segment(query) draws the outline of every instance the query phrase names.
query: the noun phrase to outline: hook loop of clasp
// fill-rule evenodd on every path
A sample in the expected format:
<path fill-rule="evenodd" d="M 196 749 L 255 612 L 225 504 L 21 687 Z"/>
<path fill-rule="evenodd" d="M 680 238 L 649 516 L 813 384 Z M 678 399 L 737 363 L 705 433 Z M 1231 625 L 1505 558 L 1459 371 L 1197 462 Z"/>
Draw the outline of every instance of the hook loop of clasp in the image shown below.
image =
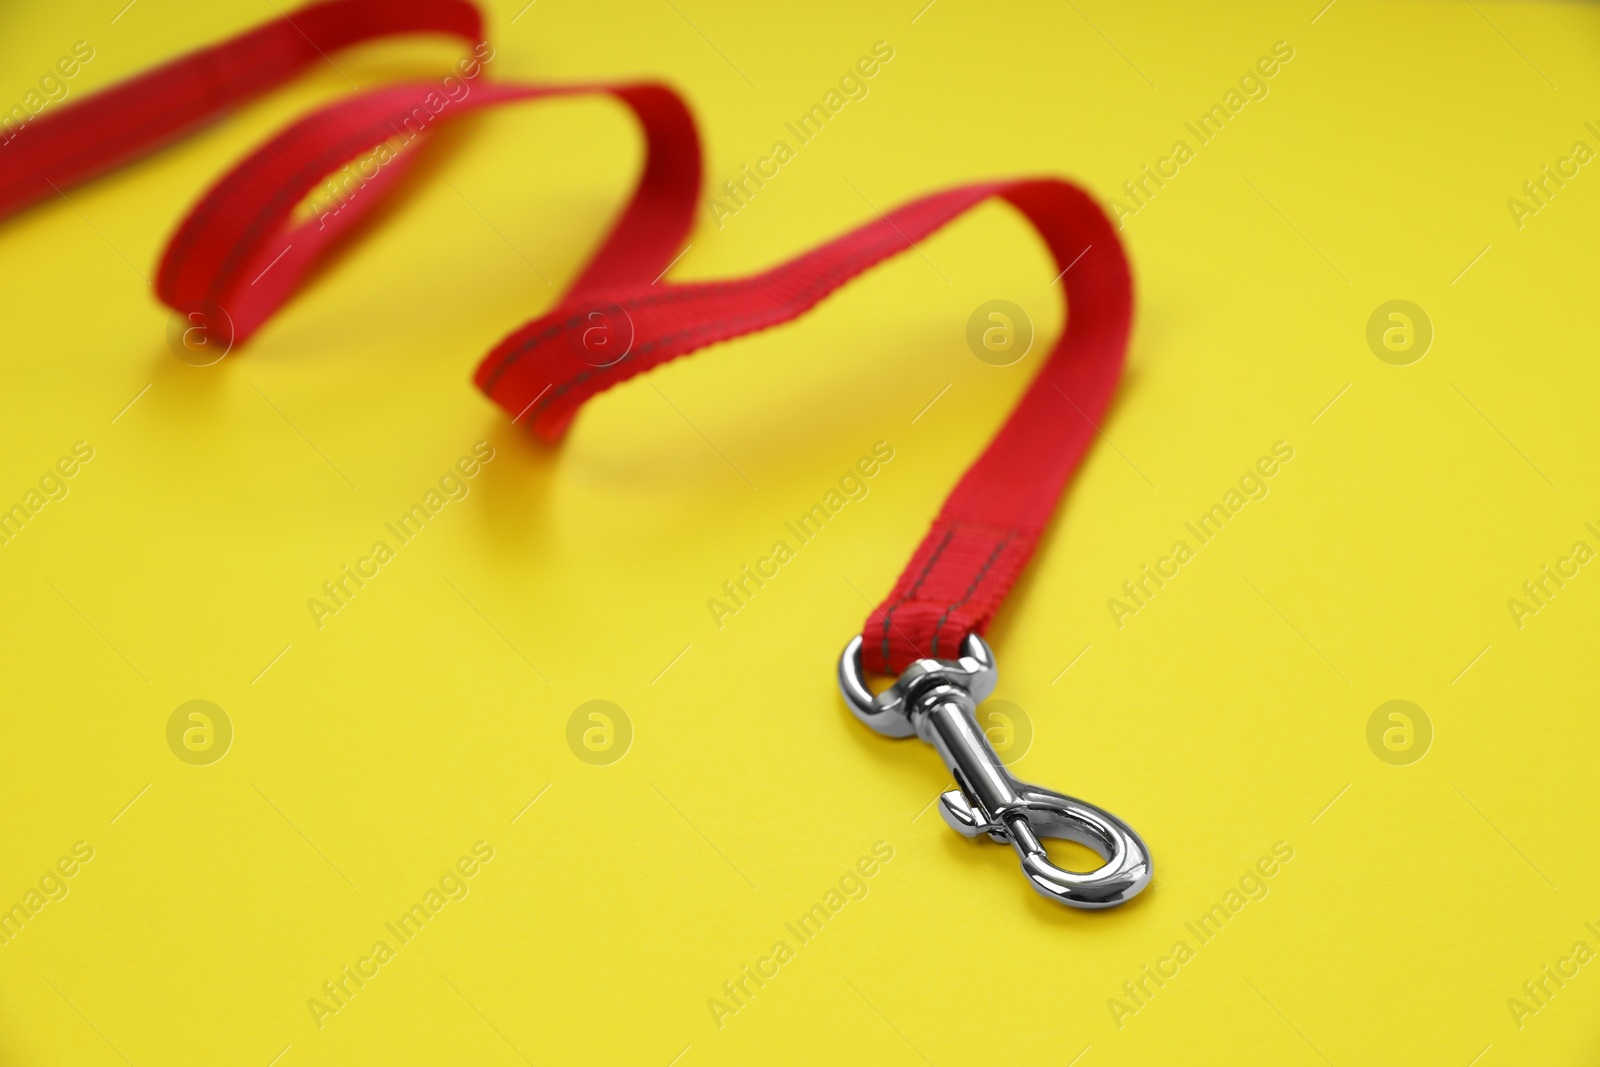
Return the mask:
<path fill-rule="evenodd" d="M 1013 844 L 1030 885 L 1046 898 L 1080 909 L 1109 908 L 1133 898 L 1150 882 L 1152 871 L 1150 852 L 1134 830 L 1111 813 L 1079 799 L 1020 781 L 1009 773 L 975 720 L 976 705 L 993 693 L 998 673 L 990 647 L 973 633 L 963 641 L 960 657 L 954 660 L 921 659 L 913 662 L 893 685 L 875 696 L 866 685 L 861 660 L 862 637 L 854 637 L 841 655 L 838 672 L 840 688 L 847 704 L 860 720 L 879 733 L 896 738 L 917 736 L 938 750 L 957 785 L 940 797 L 939 811 L 951 828 L 968 837 L 988 834 L 993 840 Z M 1094 850 L 1106 863 L 1086 874 L 1064 870 L 1052 864 L 1039 839 L 1044 837 L 1071 840 Z"/>

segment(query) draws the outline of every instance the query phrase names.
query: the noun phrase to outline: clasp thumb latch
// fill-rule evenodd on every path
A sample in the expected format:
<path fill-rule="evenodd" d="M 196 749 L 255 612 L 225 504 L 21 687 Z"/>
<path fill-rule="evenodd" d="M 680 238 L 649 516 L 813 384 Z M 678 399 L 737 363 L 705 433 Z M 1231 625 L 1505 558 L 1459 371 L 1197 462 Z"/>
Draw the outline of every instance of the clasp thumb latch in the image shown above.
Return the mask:
<path fill-rule="evenodd" d="M 963 644 L 961 658 L 951 661 L 925 659 L 914 662 L 893 686 L 874 697 L 866 687 L 860 665 L 860 636 L 847 645 L 840 664 L 840 688 L 856 716 L 881 733 L 896 737 L 916 736 L 936 748 L 957 785 L 939 797 L 939 813 L 950 827 L 967 837 L 984 836 L 1014 846 L 1029 884 L 1044 897 L 1079 909 L 1109 908 L 1133 898 L 1149 883 L 1153 871 L 1148 849 L 1135 831 L 1110 812 L 1080 799 L 1027 783 L 1011 776 L 975 719 L 976 704 L 992 692 L 998 675 L 991 652 L 982 638 L 971 634 Z M 1096 852 L 1106 863 L 1091 872 L 1073 872 L 1054 865 L 1041 842 L 1042 837 L 1074 841 Z"/>

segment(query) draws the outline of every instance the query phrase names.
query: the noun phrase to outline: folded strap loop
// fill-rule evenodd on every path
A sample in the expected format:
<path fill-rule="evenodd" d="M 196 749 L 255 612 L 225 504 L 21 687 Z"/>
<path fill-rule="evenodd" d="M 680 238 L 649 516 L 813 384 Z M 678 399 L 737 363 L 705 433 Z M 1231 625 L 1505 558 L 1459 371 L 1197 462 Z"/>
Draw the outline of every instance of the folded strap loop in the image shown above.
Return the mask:
<path fill-rule="evenodd" d="M 160 299 L 181 312 L 224 310 L 232 324 L 234 344 L 243 342 L 291 298 L 314 265 L 379 204 L 418 154 L 410 142 L 476 110 L 529 100 L 591 94 L 609 95 L 627 105 L 639 120 L 645 136 L 646 160 L 636 191 L 609 236 L 573 286 L 573 291 L 654 278 L 677 254 L 690 227 L 700 178 L 700 150 L 692 115 L 673 91 L 656 84 L 545 86 L 516 85 L 463 78 L 456 99 L 443 95 L 438 82 L 390 86 L 343 100 L 307 115 L 262 145 L 209 190 L 177 230 L 163 258 L 155 286 Z M 335 170 L 372 149 L 361 176 L 365 183 L 335 211 L 292 224 L 294 209 Z"/>

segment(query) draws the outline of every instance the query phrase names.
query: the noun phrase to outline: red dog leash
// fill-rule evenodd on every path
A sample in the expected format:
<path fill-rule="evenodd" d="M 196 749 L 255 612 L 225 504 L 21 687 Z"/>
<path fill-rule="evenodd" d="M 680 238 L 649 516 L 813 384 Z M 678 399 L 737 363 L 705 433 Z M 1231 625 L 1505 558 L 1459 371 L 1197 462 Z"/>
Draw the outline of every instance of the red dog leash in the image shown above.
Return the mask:
<path fill-rule="evenodd" d="M 646 135 L 645 165 L 633 196 L 598 251 L 555 308 L 512 333 L 481 361 L 474 379 L 490 398 L 546 441 L 559 440 L 584 402 L 609 387 L 679 356 L 795 319 L 853 278 L 993 197 L 1008 201 L 1037 229 L 1055 258 L 1069 313 L 1065 330 L 1006 423 L 952 491 L 894 588 L 846 649 L 838 670 L 846 702 L 863 722 L 892 737 L 917 735 L 937 747 L 957 782 L 941 799 L 941 813 L 956 830 L 1013 844 L 1032 887 L 1051 899 L 1079 907 L 1108 907 L 1136 895 L 1151 879 L 1149 851 L 1128 826 L 1094 805 L 1017 781 L 1001 764 L 973 717 L 997 679 L 992 654 L 980 635 L 1030 558 L 1067 482 L 1082 460 L 1120 376 L 1132 311 L 1131 279 L 1117 233 L 1098 205 L 1076 185 L 1045 178 L 979 183 L 927 195 L 776 267 L 741 279 L 679 284 L 662 279 L 689 232 L 701 178 L 699 143 L 692 117 L 677 94 L 655 83 L 545 87 L 486 81 L 476 59 L 442 82 L 400 84 L 364 92 L 314 111 L 270 139 L 217 182 L 182 222 L 163 255 L 156 288 L 162 301 L 200 325 L 223 351 L 254 334 L 298 290 L 311 268 L 381 202 L 417 155 L 395 147 L 476 110 L 551 96 L 599 93 L 629 106 Z M 279 85 L 327 50 L 388 34 L 436 31 L 474 42 L 481 37 L 481 16 L 463 0 L 334 0 L 305 8 L 219 45 L 198 51 L 29 123 L 10 144 L 0 191 L 0 217 L 180 136 L 228 106 Z M 375 172 L 338 213 L 296 222 L 296 207 L 334 171 L 365 153 L 375 153 Z M 1040 837 L 1064 837 L 1092 847 L 1108 862 L 1084 875 L 1051 865 Z M 901 674 L 893 686 L 874 696 L 863 671 Z"/>

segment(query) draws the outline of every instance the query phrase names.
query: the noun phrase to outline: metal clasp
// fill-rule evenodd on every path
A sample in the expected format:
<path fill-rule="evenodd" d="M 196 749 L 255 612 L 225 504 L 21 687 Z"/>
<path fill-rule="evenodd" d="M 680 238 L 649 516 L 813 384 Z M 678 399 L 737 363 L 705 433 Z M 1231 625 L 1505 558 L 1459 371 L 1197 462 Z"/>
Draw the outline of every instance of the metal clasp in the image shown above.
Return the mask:
<path fill-rule="evenodd" d="M 875 696 L 866 686 L 862 668 L 860 635 L 847 644 L 839 664 L 839 684 L 846 703 L 861 721 L 883 735 L 899 738 L 917 736 L 937 749 L 957 785 L 939 798 L 940 814 L 953 829 L 969 838 L 983 834 L 1014 846 L 1029 884 L 1046 898 L 1074 907 L 1089 909 L 1112 907 L 1136 896 L 1151 880 L 1152 868 L 1149 851 L 1136 832 L 1114 815 L 1085 801 L 1020 781 L 1006 769 L 976 721 L 975 706 L 993 692 L 998 674 L 992 652 L 982 638 L 972 633 L 964 642 L 957 660 L 922 659 L 913 663 L 892 686 Z M 1101 868 L 1081 874 L 1054 866 L 1039 840 L 1045 837 L 1071 840 L 1090 848 L 1107 861 Z"/>

